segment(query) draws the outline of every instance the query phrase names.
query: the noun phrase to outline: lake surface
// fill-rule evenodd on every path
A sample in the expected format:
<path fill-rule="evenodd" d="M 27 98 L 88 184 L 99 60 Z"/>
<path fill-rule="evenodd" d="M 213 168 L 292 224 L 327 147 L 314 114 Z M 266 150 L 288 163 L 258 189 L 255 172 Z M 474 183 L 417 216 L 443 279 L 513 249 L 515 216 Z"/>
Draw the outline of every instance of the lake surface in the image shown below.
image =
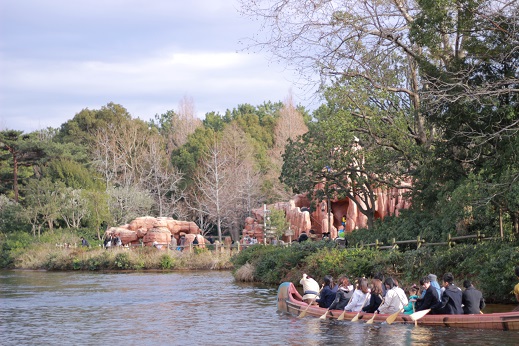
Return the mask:
<path fill-rule="evenodd" d="M 490 331 L 421 327 L 409 325 L 366 324 L 332 320 L 322 320 L 310 317 L 301 319 L 276 312 L 276 288 L 234 282 L 230 273 L 213 271 L 164 273 L 156 272 L 106 273 L 18 271 L 0 271 L 0 345 L 227 345 L 422 345 L 519 345 L 519 332 Z"/>

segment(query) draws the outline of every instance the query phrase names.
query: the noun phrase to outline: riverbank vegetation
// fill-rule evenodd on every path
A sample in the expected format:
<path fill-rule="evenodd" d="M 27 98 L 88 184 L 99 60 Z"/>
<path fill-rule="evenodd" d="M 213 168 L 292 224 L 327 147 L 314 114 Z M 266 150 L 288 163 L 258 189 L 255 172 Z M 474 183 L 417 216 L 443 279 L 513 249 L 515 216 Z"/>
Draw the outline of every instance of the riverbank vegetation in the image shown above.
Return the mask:
<path fill-rule="evenodd" d="M 187 251 L 159 250 L 153 247 L 135 247 L 131 248 L 117 247 L 106 249 L 95 243 L 90 247 L 82 247 L 80 241 L 74 233 L 69 231 L 56 231 L 47 233 L 36 242 L 30 235 L 24 234 L 12 235 L 2 241 L 2 248 L 1 267 L 6 268 L 42 270 L 75 270 L 98 271 L 125 270 L 228 270 L 232 268 L 230 251 L 221 251 L 217 252 L 204 249 L 196 249 L 192 252 Z"/>
<path fill-rule="evenodd" d="M 319 281 L 326 275 L 332 275 L 335 279 L 344 274 L 353 280 L 359 277 L 372 277 L 377 273 L 396 278 L 405 289 L 414 283 L 419 285 L 419 279 L 431 273 L 436 274 L 440 281 L 443 273 L 450 272 L 454 274 L 456 284 L 461 287 L 464 279 L 470 279 L 479 290 L 483 291 L 487 303 L 516 303 L 512 290 L 517 281 L 514 272 L 514 267 L 519 261 L 518 241 L 506 241 L 496 240 L 483 243 L 457 245 L 453 247 L 424 247 L 409 251 L 378 250 L 371 248 L 339 248 L 331 241 L 294 243 L 289 247 L 274 247 L 254 246 L 243 251 L 233 258 L 236 280 L 255 281 L 276 285 L 284 281 L 291 281 L 298 287 L 303 273 L 307 273 Z"/>

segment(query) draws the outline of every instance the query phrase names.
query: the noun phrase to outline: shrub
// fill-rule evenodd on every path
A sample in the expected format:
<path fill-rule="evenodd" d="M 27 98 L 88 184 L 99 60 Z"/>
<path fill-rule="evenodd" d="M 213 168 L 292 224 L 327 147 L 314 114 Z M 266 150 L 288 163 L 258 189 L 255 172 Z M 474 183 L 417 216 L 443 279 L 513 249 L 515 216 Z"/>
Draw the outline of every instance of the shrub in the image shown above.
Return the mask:
<path fill-rule="evenodd" d="M 174 267 L 174 259 L 167 254 L 163 254 L 160 258 L 160 267 L 163 269 L 170 269 Z"/>
<path fill-rule="evenodd" d="M 129 269 L 131 268 L 130 257 L 128 252 L 119 252 L 115 257 L 115 266 L 120 269 Z"/>

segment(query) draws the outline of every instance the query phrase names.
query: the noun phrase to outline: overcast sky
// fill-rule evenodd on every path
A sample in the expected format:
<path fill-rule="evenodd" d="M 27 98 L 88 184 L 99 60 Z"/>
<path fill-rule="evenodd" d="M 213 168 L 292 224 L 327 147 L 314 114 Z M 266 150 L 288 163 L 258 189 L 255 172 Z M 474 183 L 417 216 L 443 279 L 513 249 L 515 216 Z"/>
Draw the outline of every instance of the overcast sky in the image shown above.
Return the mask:
<path fill-rule="evenodd" d="M 283 101 L 292 89 L 295 102 L 309 107 L 311 93 L 296 86 L 297 77 L 282 66 L 270 63 L 267 54 L 245 52 L 241 40 L 252 35 L 258 28 L 260 22 L 248 20 L 238 14 L 236 0 L 0 0 L 0 129 L 14 129 L 29 132 L 49 127 L 58 127 L 84 108 L 98 109 L 110 102 L 121 104 L 136 118 L 147 120 L 168 110 L 177 110 L 180 100 L 186 96 L 193 99 L 198 117 L 204 118 L 205 113 L 212 111 L 223 113 L 239 104 L 248 103 L 256 106 L 266 101 Z"/>

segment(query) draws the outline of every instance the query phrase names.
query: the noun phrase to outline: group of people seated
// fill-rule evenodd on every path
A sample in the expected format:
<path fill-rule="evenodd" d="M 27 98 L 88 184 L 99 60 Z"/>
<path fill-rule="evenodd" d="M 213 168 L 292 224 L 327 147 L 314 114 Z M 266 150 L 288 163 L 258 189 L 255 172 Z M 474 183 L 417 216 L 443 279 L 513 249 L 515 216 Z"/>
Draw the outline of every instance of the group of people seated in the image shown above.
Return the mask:
<path fill-rule="evenodd" d="M 299 283 L 303 286 L 303 300 L 309 304 L 317 304 L 321 307 L 331 310 L 344 310 L 348 312 L 364 312 L 369 313 L 392 314 L 399 312 L 406 314 L 411 314 L 415 312 L 430 309 L 430 314 L 479 314 L 485 306 L 485 302 L 482 293 L 474 287 L 468 279 L 463 282 L 464 290 L 454 285 L 454 276 L 450 273 L 445 273 L 442 278 L 442 286 L 438 283 L 436 275 L 430 274 L 420 279 L 421 293 L 418 286 L 414 284 L 408 289 L 408 295 L 399 285 L 398 281 L 391 277 L 384 278 L 383 274 L 376 274 L 370 281 L 363 277 L 355 280 L 355 287 L 351 283 L 348 277 L 342 275 L 335 284 L 333 277 L 329 275 L 324 276 L 321 289 L 318 282 L 305 273 Z"/>

